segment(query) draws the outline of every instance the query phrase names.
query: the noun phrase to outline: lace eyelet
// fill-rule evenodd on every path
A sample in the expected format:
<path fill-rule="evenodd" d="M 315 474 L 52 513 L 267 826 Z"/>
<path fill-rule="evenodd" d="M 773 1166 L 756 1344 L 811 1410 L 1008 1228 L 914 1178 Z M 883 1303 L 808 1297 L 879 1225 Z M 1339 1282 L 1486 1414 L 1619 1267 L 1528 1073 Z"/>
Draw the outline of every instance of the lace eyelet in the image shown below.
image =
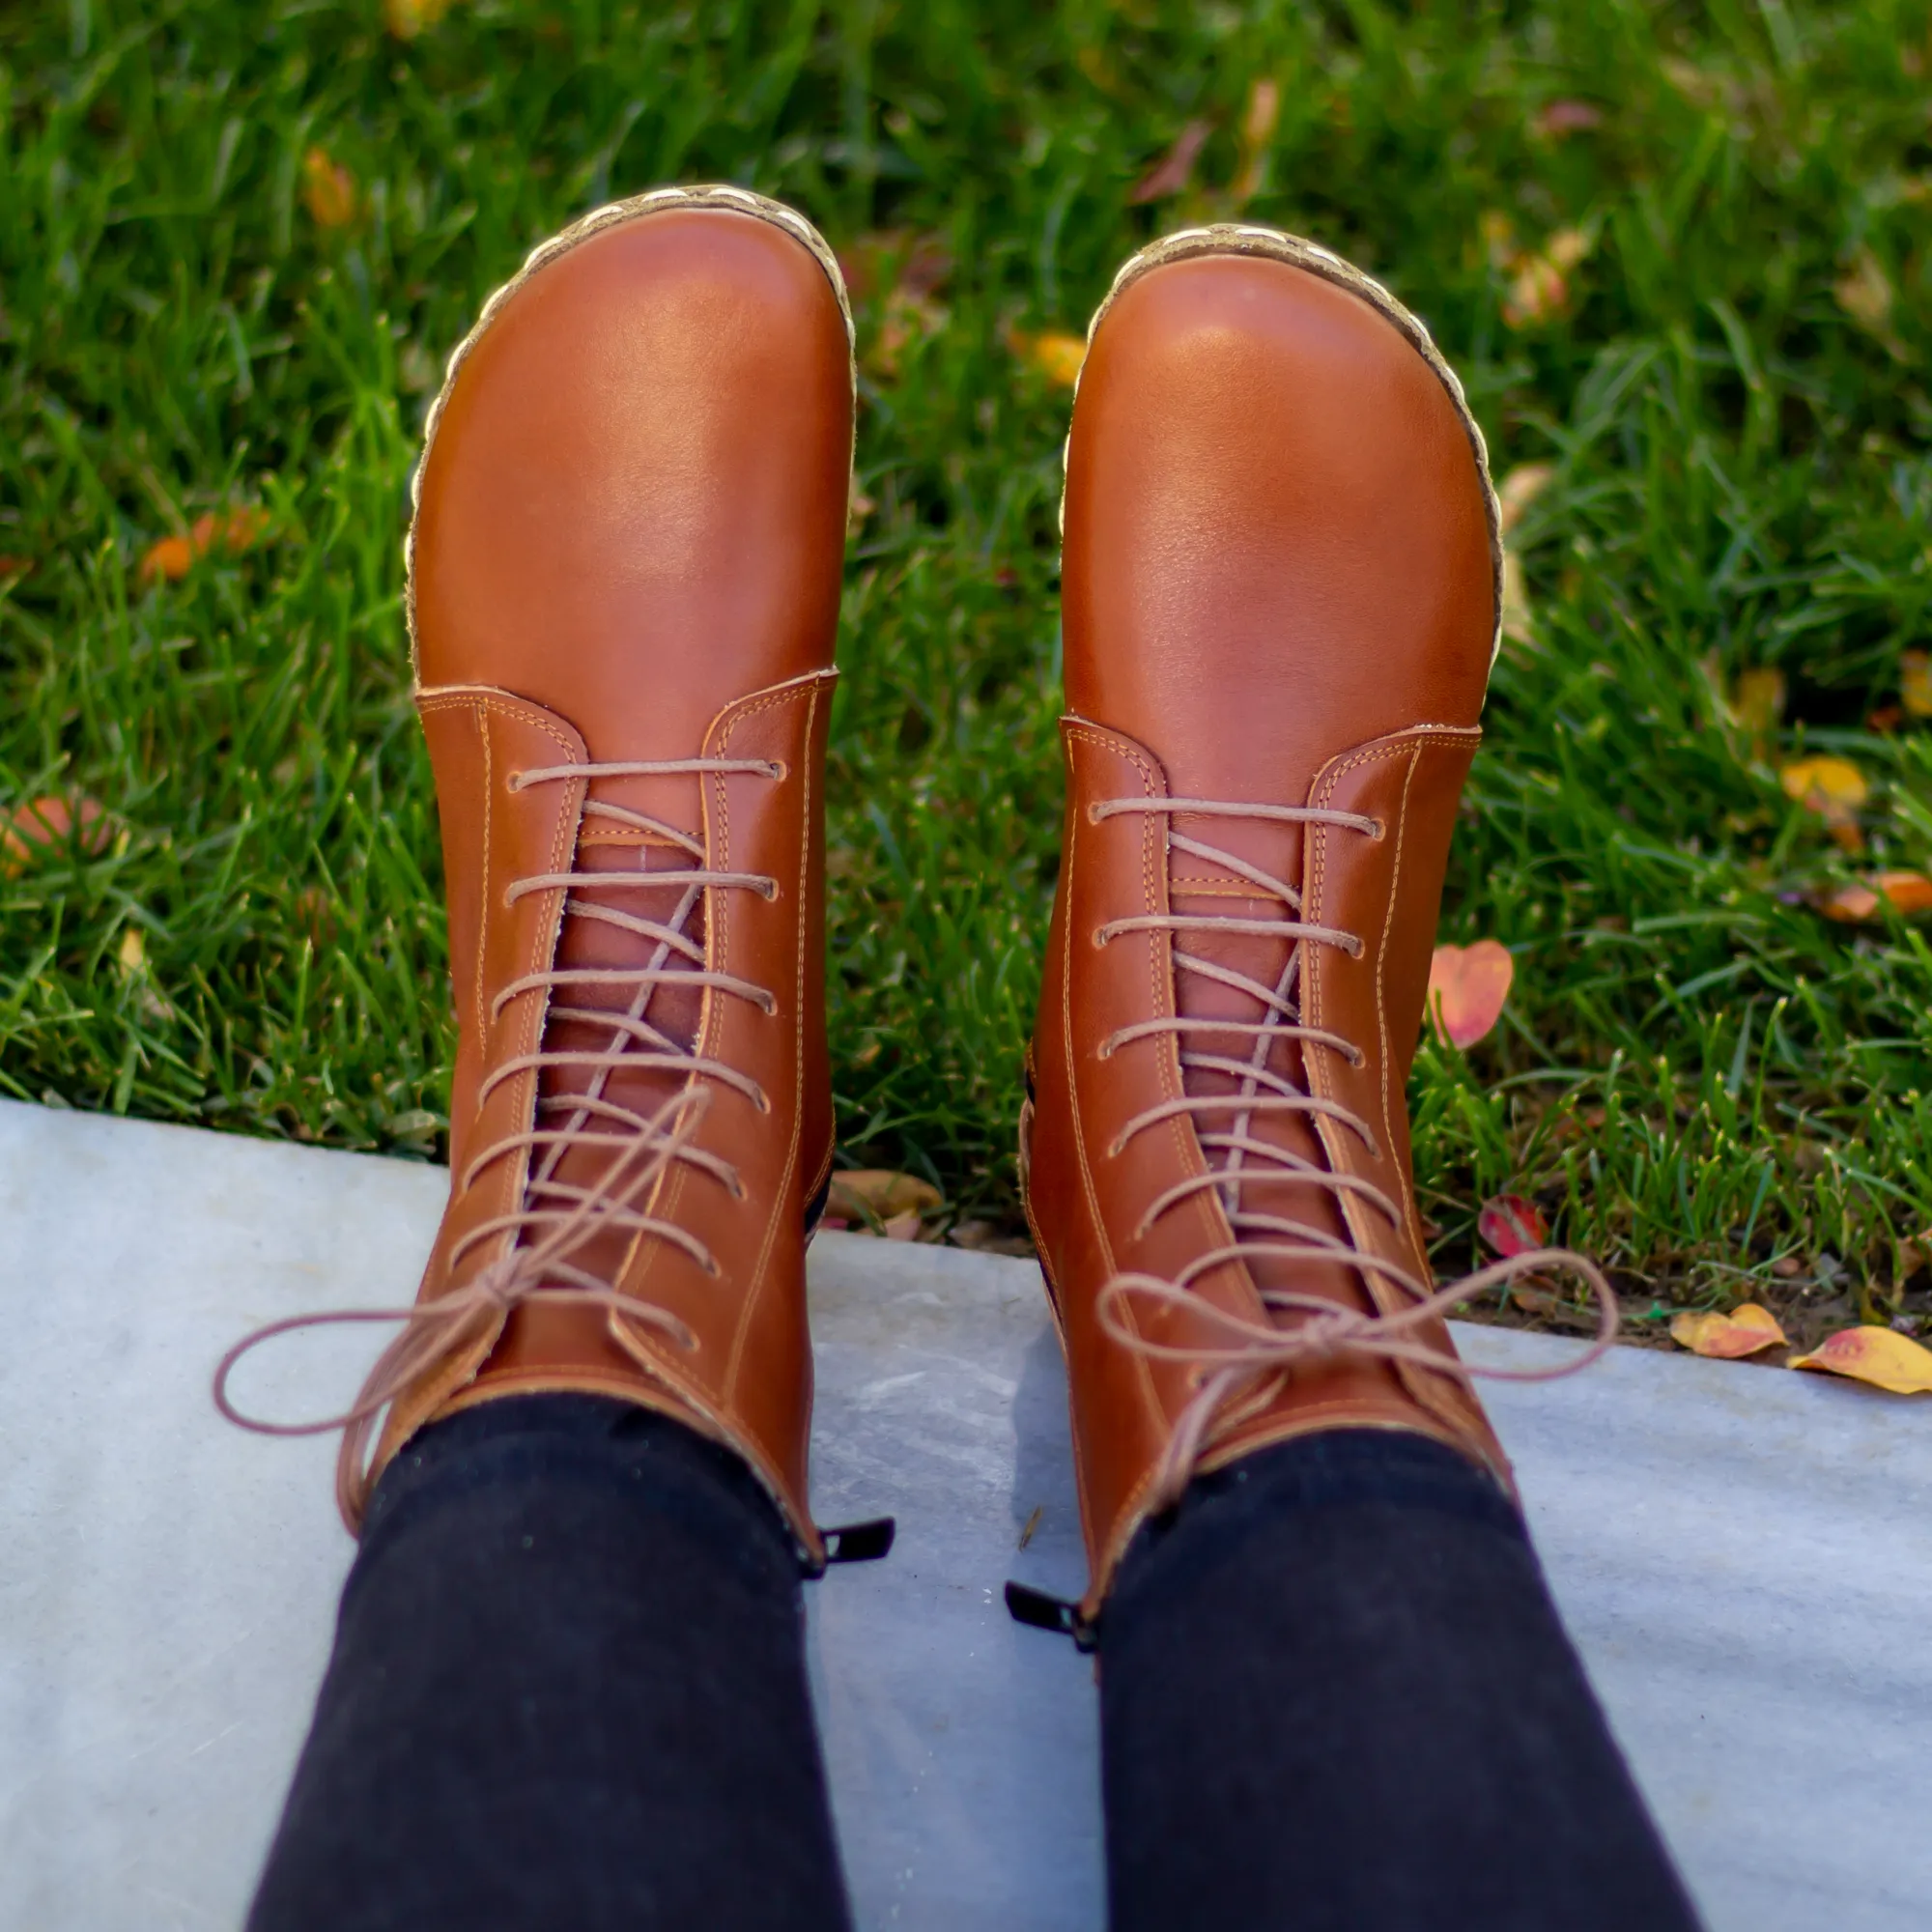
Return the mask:
<path fill-rule="evenodd" d="M 1086 809 L 1086 816 L 1090 825 L 1096 826 L 1102 821 L 1099 806 L 1097 802 L 1093 802 Z"/>
<path fill-rule="evenodd" d="M 1099 1044 L 1095 1052 L 1095 1059 L 1103 1063 L 1112 1059 L 1115 1048 L 1115 1039 L 1111 1037 Z"/>
<path fill-rule="evenodd" d="M 769 903 L 775 901 L 779 897 L 780 889 L 778 879 L 768 876 L 763 879 L 758 889 L 762 897 Z"/>
<path fill-rule="evenodd" d="M 770 1115 L 773 1111 L 773 1105 L 768 1094 L 760 1088 L 754 1097 L 754 1103 L 758 1112 L 762 1115 Z"/>
<path fill-rule="evenodd" d="M 1103 925 L 1094 929 L 1092 941 L 1094 950 L 1104 950 L 1112 936 L 1107 926 Z"/>
<path fill-rule="evenodd" d="M 514 771 L 507 775 L 505 782 L 505 787 L 507 791 L 514 794 L 525 788 L 525 774 L 521 771 Z"/>
<path fill-rule="evenodd" d="M 766 766 L 768 776 L 774 782 L 783 782 L 789 774 L 788 764 L 781 760 L 769 760 Z"/>
<path fill-rule="evenodd" d="M 1387 821 L 1378 816 L 1374 821 L 1373 829 L 1370 836 L 1374 842 L 1382 842 L 1387 835 Z"/>

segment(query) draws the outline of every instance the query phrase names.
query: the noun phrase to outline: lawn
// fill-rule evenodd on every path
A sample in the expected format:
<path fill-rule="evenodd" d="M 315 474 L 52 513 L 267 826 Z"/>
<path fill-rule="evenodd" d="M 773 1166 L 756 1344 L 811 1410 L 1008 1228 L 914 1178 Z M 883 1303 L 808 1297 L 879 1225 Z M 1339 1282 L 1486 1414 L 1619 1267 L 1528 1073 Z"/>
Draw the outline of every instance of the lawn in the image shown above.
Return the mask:
<path fill-rule="evenodd" d="M 1427 318 L 1464 378 L 1513 497 L 1520 586 L 1452 867 L 1443 936 L 1508 944 L 1517 980 L 1499 1031 L 1466 1053 L 1426 1041 L 1413 1079 L 1419 1174 L 1445 1270 L 1472 1261 L 1477 1204 L 1507 1189 L 1615 1267 L 1631 1315 L 1768 1298 L 1807 1334 L 1856 1315 L 1932 1323 L 1932 1283 L 1911 1239 L 1932 1223 L 1932 952 L 1874 877 L 1932 869 L 1932 46 L 1925 5 L 1384 4 L 696 4 L 19 0 L 0 16 L 0 812 L 59 796 L 77 818 L 66 838 L 14 829 L 0 852 L 0 1090 L 18 1097 L 423 1157 L 440 1149 L 451 1040 L 433 794 L 409 699 L 399 554 L 408 476 L 442 357 L 534 241 L 601 200 L 670 180 L 734 179 L 794 202 L 823 227 L 852 270 L 861 329 L 860 519 L 849 552 L 832 780 L 832 1025 L 845 1157 L 926 1174 L 966 1220 L 1011 1226 L 1018 1074 L 1055 875 L 1059 802 L 1055 501 L 1068 397 L 1037 338 L 1081 327 L 1123 253 L 1162 229 L 1233 213 L 1304 232 L 1361 262 Z M 1853 766 L 1865 795 L 1825 803 L 1790 767 L 1823 755 Z"/>

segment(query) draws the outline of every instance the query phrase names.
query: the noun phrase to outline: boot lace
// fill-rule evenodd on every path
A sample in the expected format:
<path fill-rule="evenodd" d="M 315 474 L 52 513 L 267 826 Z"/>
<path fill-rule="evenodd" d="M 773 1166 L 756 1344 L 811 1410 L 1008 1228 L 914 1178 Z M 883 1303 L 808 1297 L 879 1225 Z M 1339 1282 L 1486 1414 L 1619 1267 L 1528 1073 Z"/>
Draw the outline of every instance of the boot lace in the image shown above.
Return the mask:
<path fill-rule="evenodd" d="M 746 1192 L 736 1166 L 694 1140 L 717 1086 L 730 1088 L 767 1114 L 773 1104 L 756 1081 L 652 1020 L 653 998 L 663 989 L 709 989 L 776 1013 L 776 995 L 740 976 L 710 970 L 693 922 L 707 894 L 745 890 L 775 897 L 779 883 L 769 875 L 707 868 L 703 838 L 632 808 L 587 797 L 581 810 L 669 844 L 687 862 L 674 869 L 646 869 L 644 845 L 637 869 L 576 869 L 519 878 L 505 891 L 505 905 L 538 892 L 565 894 L 559 938 L 571 919 L 610 924 L 649 946 L 639 964 L 611 967 L 552 967 L 517 978 L 496 994 L 492 1023 L 514 999 L 545 1000 L 546 1023 L 537 1047 L 489 1069 L 476 1102 L 519 1074 L 572 1071 L 587 1077 L 580 1090 L 537 1095 L 531 1127 L 500 1137 L 467 1161 L 453 1191 L 460 1198 L 498 1162 L 528 1149 L 531 1163 L 517 1208 L 477 1223 L 452 1246 L 446 1263 L 451 1280 L 468 1255 L 496 1236 L 513 1236 L 505 1252 L 456 1289 L 412 1307 L 312 1312 L 259 1325 L 228 1350 L 214 1372 L 213 1400 L 223 1416 L 243 1429 L 283 1437 L 343 1431 L 337 1468 L 337 1503 L 353 1531 L 367 1508 L 372 1446 L 383 1411 L 425 1373 L 494 1332 L 517 1306 L 535 1299 L 604 1307 L 614 1323 L 656 1330 L 682 1350 L 696 1349 L 697 1339 L 675 1315 L 621 1293 L 585 1263 L 583 1251 L 608 1235 L 665 1242 L 717 1277 L 720 1264 L 703 1242 L 682 1226 L 640 1206 L 675 1165 L 696 1169 L 741 1200 Z M 401 1321 L 349 1409 L 322 1420 L 286 1424 L 248 1415 L 229 1399 L 228 1380 L 242 1358 L 276 1335 L 335 1323 Z M 778 781 L 785 767 L 767 760 L 701 758 L 672 761 L 557 764 L 514 774 L 508 788 L 636 777 L 756 777 Z M 610 1097 L 614 1076 L 634 1069 L 686 1076 L 680 1091 L 648 1114 Z M 654 920 L 604 902 L 596 895 L 641 889 L 680 894 L 669 917 Z M 603 1150 L 609 1156 L 588 1184 L 559 1178 L 567 1156 L 579 1150 Z M 605 1041 L 584 1048 L 548 1045 L 553 1022 L 604 1031 Z M 620 1007 L 579 1004 L 591 987 L 629 993 Z"/>
<path fill-rule="evenodd" d="M 1200 976 L 1248 998 L 1263 1015 L 1254 1021 L 1178 1013 L 1119 1028 L 1100 1044 L 1102 1060 L 1137 1039 L 1175 1035 L 1181 1071 L 1226 1075 L 1234 1091 L 1163 1099 L 1126 1121 L 1108 1151 L 1117 1154 L 1141 1133 L 1179 1116 L 1191 1121 L 1208 1171 L 1177 1182 L 1149 1203 L 1131 1237 L 1138 1242 L 1174 1208 L 1210 1190 L 1217 1193 L 1234 1240 L 1194 1256 L 1171 1280 L 1132 1271 L 1117 1272 L 1100 1291 L 1095 1316 L 1112 1339 L 1148 1358 L 1189 1363 L 1199 1374 L 1198 1391 L 1178 1420 L 1154 1478 L 1153 1507 L 1177 1502 L 1197 1463 L 1242 1397 L 1292 1369 L 1363 1355 L 1426 1367 L 1462 1379 L 1546 1380 L 1582 1370 L 1612 1345 L 1620 1318 L 1615 1295 L 1595 1263 L 1570 1250 L 1542 1248 L 1511 1256 L 1443 1288 L 1309 1221 L 1255 1204 L 1254 1189 L 1289 1184 L 1359 1200 L 1401 1231 L 1402 1206 L 1367 1178 L 1337 1171 L 1257 1135 L 1256 1122 L 1265 1116 L 1326 1117 L 1380 1158 L 1372 1125 L 1348 1106 L 1307 1091 L 1269 1063 L 1277 1043 L 1289 1041 L 1363 1065 L 1364 1051 L 1341 1034 L 1304 1022 L 1301 995 L 1308 948 L 1325 945 L 1360 956 L 1359 935 L 1305 921 L 1299 889 L 1231 852 L 1181 832 L 1173 821 L 1181 815 L 1315 826 L 1379 838 L 1385 828 L 1375 817 L 1324 808 L 1136 797 L 1095 803 L 1089 811 L 1095 822 L 1125 812 L 1164 816 L 1168 850 L 1224 868 L 1285 909 L 1280 918 L 1241 918 L 1207 913 L 1143 915 L 1105 923 L 1094 934 L 1098 945 L 1136 931 L 1169 933 L 1174 972 Z M 1418 1338 L 1416 1330 L 1456 1305 L 1548 1268 L 1580 1276 L 1599 1304 L 1600 1331 L 1577 1357 L 1552 1368 L 1516 1371 L 1472 1366 Z M 1220 1309 L 1192 1292 L 1196 1281 L 1217 1267 L 1264 1260 L 1293 1264 L 1339 1263 L 1393 1285 L 1406 1302 L 1396 1313 L 1363 1313 L 1313 1294 L 1256 1284 L 1270 1320 L 1259 1321 Z M 1284 940 L 1287 958 L 1273 984 L 1182 948 L 1185 934 L 1197 933 Z M 1168 1344 L 1144 1335 L 1133 1317 L 1135 1307 L 1187 1310 L 1214 1338 L 1200 1346 Z"/>

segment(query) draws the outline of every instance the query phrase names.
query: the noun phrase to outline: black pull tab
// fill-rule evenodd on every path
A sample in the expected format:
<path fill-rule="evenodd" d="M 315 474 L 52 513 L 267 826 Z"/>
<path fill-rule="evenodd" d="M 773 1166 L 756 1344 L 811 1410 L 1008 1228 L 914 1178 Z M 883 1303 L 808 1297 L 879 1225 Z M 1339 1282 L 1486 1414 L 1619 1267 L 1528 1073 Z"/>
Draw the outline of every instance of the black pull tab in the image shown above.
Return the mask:
<path fill-rule="evenodd" d="M 895 1518 L 885 1517 L 856 1523 L 821 1529 L 828 1564 L 850 1563 L 883 1559 L 892 1549 L 895 1537 Z"/>
<path fill-rule="evenodd" d="M 1081 1652 L 1090 1652 L 1096 1648 L 1098 1640 L 1097 1625 L 1083 1616 L 1076 1603 L 1052 1596 L 1009 1579 L 1005 1586 L 1005 1602 L 1012 1619 L 1020 1624 L 1070 1636 Z"/>

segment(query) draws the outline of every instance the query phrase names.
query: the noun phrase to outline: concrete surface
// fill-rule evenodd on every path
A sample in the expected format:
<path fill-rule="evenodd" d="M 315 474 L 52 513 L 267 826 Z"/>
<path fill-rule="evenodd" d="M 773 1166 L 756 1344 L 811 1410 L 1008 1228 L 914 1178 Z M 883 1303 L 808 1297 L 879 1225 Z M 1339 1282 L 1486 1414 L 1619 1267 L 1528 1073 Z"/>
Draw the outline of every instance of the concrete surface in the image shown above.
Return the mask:
<path fill-rule="evenodd" d="M 0 1926 L 46 1932 L 151 1932 L 238 1925 L 306 1722 L 351 1547 L 331 1510 L 329 1441 L 275 1442 L 232 1432 L 208 1404 L 208 1373 L 224 1346 L 256 1321 L 304 1309 L 407 1300 L 440 1207 L 444 1175 L 418 1166 L 0 1103 L 0 1291 L 9 1316 L 0 1402 Z M 1492 1391 L 1492 1411 L 1520 1470 L 1545 1562 L 1619 1734 L 1716 1932 L 1903 1932 L 1932 1916 L 1932 1409 L 1819 1378 L 1622 1350 L 1578 1381 Z M 1071 1592 L 1082 1577 L 1058 1360 L 1032 1264 L 835 1235 L 814 1245 L 811 1285 L 820 1378 L 814 1488 L 822 1520 L 896 1512 L 901 1541 L 887 1563 L 836 1571 L 810 1591 L 813 1670 L 849 1873 L 863 1926 L 1098 1932 L 1101 1899 L 1092 1670 L 1065 1641 L 1011 1626 L 999 1598 L 1007 1576 Z M 322 1330 L 258 1357 L 240 1393 L 260 1411 L 307 1414 L 352 1391 L 371 1350 L 368 1330 Z M 1478 1357 L 1520 1365 L 1562 1350 L 1542 1338 L 1464 1330 Z"/>

